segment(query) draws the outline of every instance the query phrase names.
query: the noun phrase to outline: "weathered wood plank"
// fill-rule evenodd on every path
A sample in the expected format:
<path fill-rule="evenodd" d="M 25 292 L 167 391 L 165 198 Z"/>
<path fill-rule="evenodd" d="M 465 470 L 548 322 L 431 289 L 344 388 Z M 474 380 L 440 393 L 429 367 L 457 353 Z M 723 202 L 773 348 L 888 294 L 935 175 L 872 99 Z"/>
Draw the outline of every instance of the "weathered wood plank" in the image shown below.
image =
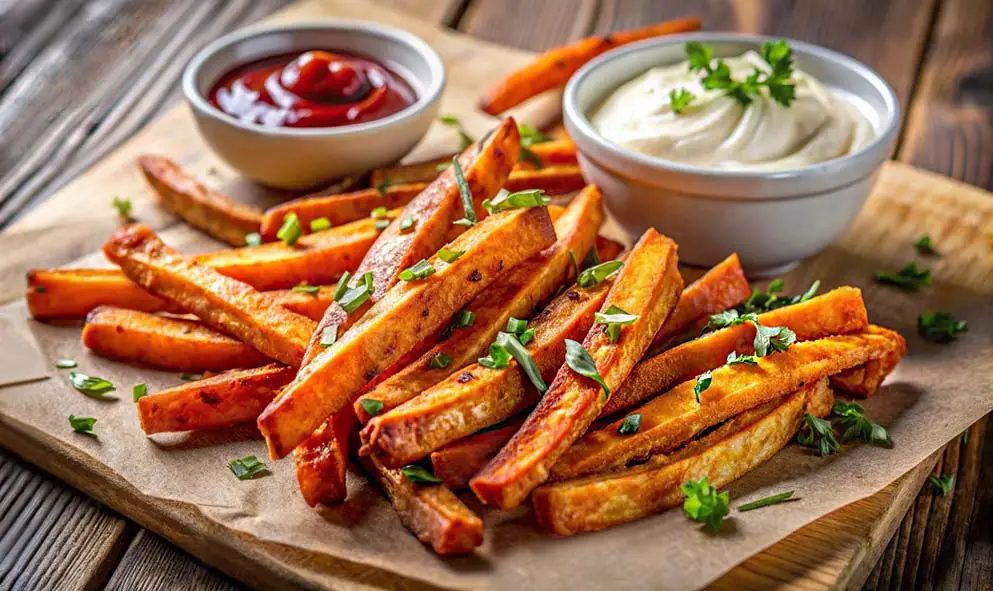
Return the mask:
<path fill-rule="evenodd" d="M 145 530 L 141 530 L 134 539 L 121 560 L 107 586 L 107 591 L 147 591 L 167 589 L 178 589 L 204 591 L 235 591 L 247 588 L 218 572 L 193 560 L 190 556 L 163 539 Z"/>
<path fill-rule="evenodd" d="M 595 0 L 545 0 L 538 2 L 527 0 L 474 0 L 470 4 L 458 26 L 460 30 L 485 40 L 535 51 L 542 51 L 585 36 L 589 33 L 596 7 Z"/>

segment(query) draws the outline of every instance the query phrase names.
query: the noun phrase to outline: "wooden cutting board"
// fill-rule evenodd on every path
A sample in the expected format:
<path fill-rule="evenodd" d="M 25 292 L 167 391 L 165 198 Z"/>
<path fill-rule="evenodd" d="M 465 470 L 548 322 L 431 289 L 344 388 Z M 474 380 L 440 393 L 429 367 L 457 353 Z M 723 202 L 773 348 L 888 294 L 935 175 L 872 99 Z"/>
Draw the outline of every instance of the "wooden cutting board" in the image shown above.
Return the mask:
<path fill-rule="evenodd" d="M 162 230 L 178 222 L 159 209 L 133 163 L 142 152 L 167 154 L 215 187 L 261 206 L 285 198 L 239 179 L 210 153 L 199 140 L 186 107 L 175 108 L 36 209 L 0 239 L 0 301 L 8 301 L 23 291 L 23 272 L 29 267 L 59 265 L 96 250 L 118 224 L 108 205 L 114 195 L 132 199 L 137 219 Z M 22 456 L 235 577 L 260 587 L 320 584 L 334 587 L 396 586 L 398 581 L 385 573 L 274 544 L 266 544 L 222 528 L 183 504 L 148 498 L 94 460 L 59 441 L 30 430 L 0 429 L 0 443 Z M 904 263 L 907 243 L 924 231 L 930 232 L 949 253 L 934 268 L 937 278 L 989 293 L 993 290 L 993 200 L 978 189 L 898 164 L 889 164 L 874 195 L 852 230 L 836 244 L 839 249 L 892 267 Z M 773 547 L 748 560 L 715 583 L 715 587 L 733 589 L 767 587 L 779 584 L 808 588 L 843 588 L 859 586 L 885 547 L 937 460 L 935 455 L 878 494 L 848 506 L 800 530 Z M 379 20 L 411 31 L 426 39 L 445 57 L 450 79 L 443 110 L 460 115 L 473 131 L 485 130 L 493 121 L 474 111 L 476 97 L 498 74 L 530 58 L 527 52 L 501 47 L 439 29 L 383 7 L 370 12 L 366 0 L 308 0 L 267 19 L 287 21 L 329 17 L 349 17 Z M 549 121 L 557 115 L 557 98 L 552 96 L 527 107 L 521 117 L 537 125 Z M 425 157 L 446 144 L 445 129 L 434 129 L 420 155 Z M 818 267 L 837 264 L 824 255 L 807 264 L 810 276 L 816 276 Z M 256 568 L 244 569 L 247 559 Z"/>

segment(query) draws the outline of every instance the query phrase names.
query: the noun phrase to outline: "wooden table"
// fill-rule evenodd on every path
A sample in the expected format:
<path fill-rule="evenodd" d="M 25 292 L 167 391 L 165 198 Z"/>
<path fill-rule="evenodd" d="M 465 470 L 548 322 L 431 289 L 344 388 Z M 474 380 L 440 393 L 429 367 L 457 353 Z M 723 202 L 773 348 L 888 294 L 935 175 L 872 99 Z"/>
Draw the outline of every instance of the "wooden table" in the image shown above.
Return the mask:
<path fill-rule="evenodd" d="M 540 50 L 580 37 L 696 12 L 710 29 L 736 29 L 807 40 L 841 50 L 875 67 L 894 85 L 906 115 L 896 158 L 993 190 L 993 4 L 988 0 L 435 0 L 375 0 L 399 6 L 420 17 L 499 43 Z M 177 100 L 179 75 L 185 63 L 205 42 L 281 7 L 287 0 L 21 0 L 0 3 L 0 228 L 11 227 L 41 201 Z M 0 589 L 233 589 L 240 585 L 4 451 L 0 451 Z M 869 589 L 988 589 L 993 571 L 993 423 L 986 418 L 948 446 L 935 472 L 956 474 L 956 490 L 950 497 L 937 497 L 925 486 L 865 584 Z"/>

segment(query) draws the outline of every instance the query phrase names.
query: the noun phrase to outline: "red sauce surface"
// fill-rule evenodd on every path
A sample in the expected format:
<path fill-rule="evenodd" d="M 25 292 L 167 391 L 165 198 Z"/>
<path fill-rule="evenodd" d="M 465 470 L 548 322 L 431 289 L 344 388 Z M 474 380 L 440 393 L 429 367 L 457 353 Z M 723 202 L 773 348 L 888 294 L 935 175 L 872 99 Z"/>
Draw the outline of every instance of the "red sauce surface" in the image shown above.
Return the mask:
<path fill-rule="evenodd" d="M 339 51 L 312 50 L 301 54 L 286 54 L 269 57 L 237 67 L 223 76 L 210 91 L 208 99 L 218 109 L 243 121 L 270 127 L 336 127 L 381 119 L 398 112 L 414 103 L 417 97 L 410 84 L 395 72 L 377 62 L 355 55 Z"/>

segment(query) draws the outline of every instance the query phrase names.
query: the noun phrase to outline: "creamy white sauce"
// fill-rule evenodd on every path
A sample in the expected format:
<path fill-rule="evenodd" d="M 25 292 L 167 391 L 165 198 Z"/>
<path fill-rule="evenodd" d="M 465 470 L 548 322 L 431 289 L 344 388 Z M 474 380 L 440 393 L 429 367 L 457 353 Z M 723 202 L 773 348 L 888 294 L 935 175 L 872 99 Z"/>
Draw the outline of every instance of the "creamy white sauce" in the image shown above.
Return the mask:
<path fill-rule="evenodd" d="M 593 127 L 606 139 L 640 153 L 686 164 L 715 169 L 769 171 L 794 169 L 830 160 L 857 151 L 875 138 L 876 130 L 855 98 L 828 88 L 806 73 L 794 69 L 796 98 L 788 108 L 777 103 L 764 87 L 747 106 L 720 90 L 705 90 L 701 82 L 703 72 L 690 72 L 687 62 L 673 66 L 655 68 L 616 89 L 596 111 L 592 118 Z M 735 80 L 743 80 L 757 68 L 768 73 L 769 65 L 756 53 L 750 51 L 738 57 L 725 59 Z M 696 96 L 678 115 L 671 109 L 670 90 L 686 89 Z"/>

